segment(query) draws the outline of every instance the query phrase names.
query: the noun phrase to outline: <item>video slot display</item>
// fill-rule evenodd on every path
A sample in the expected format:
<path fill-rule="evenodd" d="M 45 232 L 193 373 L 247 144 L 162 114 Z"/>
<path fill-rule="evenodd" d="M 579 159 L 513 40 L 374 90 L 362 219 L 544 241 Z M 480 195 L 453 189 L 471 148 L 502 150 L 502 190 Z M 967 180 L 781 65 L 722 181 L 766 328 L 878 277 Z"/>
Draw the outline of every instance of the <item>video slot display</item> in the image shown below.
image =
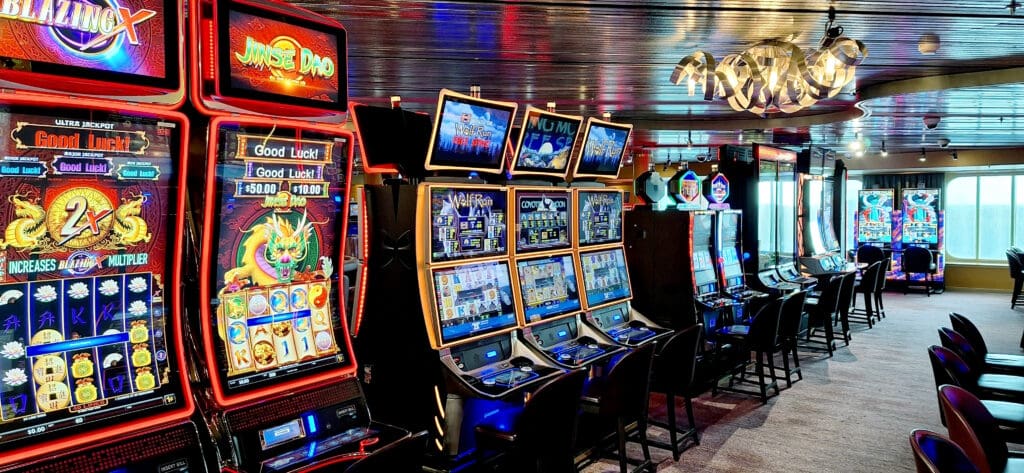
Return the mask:
<path fill-rule="evenodd" d="M 903 225 L 902 242 L 909 244 L 921 244 L 938 245 L 938 237 L 939 189 L 903 189 Z"/>
<path fill-rule="evenodd" d="M 338 345 L 339 338 L 343 340 L 339 308 L 335 306 L 339 282 L 336 264 L 342 260 L 340 241 L 348 203 L 342 194 L 347 166 L 347 141 L 327 135 L 282 129 L 246 128 L 223 124 L 218 133 L 216 232 L 213 249 L 215 274 L 210 287 L 217 296 L 213 320 L 219 373 L 228 392 L 239 392 L 349 363 L 346 347 Z"/>
<path fill-rule="evenodd" d="M 14 106 L 0 113 L 0 128 L 10 131 L 0 137 L 0 254 L 0 446 L 28 443 L 43 433 L 49 438 L 70 427 L 95 426 L 178 406 L 183 402 L 175 339 L 169 336 L 177 323 L 169 286 L 175 253 L 179 131 L 174 123 L 123 115 L 56 109 L 48 116 Z"/>
<path fill-rule="evenodd" d="M 512 293 L 508 263 L 504 261 L 490 261 L 492 262 L 474 263 L 447 268 L 433 269 L 432 273 L 435 307 L 440 329 L 441 342 L 444 344 L 513 327 L 517 324 Z"/>
<path fill-rule="evenodd" d="M 536 259 L 521 260 L 516 263 L 518 275 L 520 297 L 527 324 L 559 315 L 575 312 L 581 309 L 576 275 L 572 255 L 567 254 Z"/>
<path fill-rule="evenodd" d="M 218 0 L 219 89 L 221 94 L 267 101 L 283 101 L 290 104 L 344 111 L 347 107 L 346 33 L 343 29 L 228 0 Z"/>
<path fill-rule="evenodd" d="M 717 292 L 718 287 L 714 261 L 709 248 L 694 249 L 692 260 L 694 282 L 699 295 L 709 294 Z"/>
<path fill-rule="evenodd" d="M 538 174 L 564 177 L 567 171 L 573 148 L 582 123 L 582 117 L 562 115 L 548 112 L 532 107 L 528 107 L 524 117 L 522 130 L 520 132 L 512 167 L 512 174 Z"/>
<path fill-rule="evenodd" d="M 554 192 L 526 192 L 516 191 L 515 195 L 517 216 L 516 221 L 517 228 L 516 251 L 521 252 L 562 249 L 571 247 L 571 230 L 570 225 L 571 193 L 562 191 Z"/>
<path fill-rule="evenodd" d="M 591 308 L 608 303 L 626 299 L 632 296 L 623 248 L 615 248 L 580 254 L 581 268 L 586 295 L 587 307 Z"/>
<path fill-rule="evenodd" d="M 632 129 L 632 125 L 618 124 L 602 121 L 592 117 L 587 120 L 581 155 L 577 161 L 574 176 L 581 177 L 616 178 L 619 172 L 620 166 Z"/>
<path fill-rule="evenodd" d="M 441 91 L 430 150 L 425 166 L 427 170 L 438 170 L 449 169 L 493 173 L 500 173 L 505 163 L 505 156 L 512 122 L 518 105 L 512 103 L 498 102 L 469 97 L 446 89 Z"/>
<path fill-rule="evenodd" d="M 621 242 L 623 238 L 622 228 L 623 218 L 623 196 L 621 192 L 615 191 L 586 191 L 580 190 L 577 197 L 578 201 L 577 225 L 579 237 L 579 246 L 586 246 Z"/>
<path fill-rule="evenodd" d="M 431 262 L 438 262 L 469 258 L 475 258 L 507 254 L 507 191 L 503 189 L 444 187 L 430 187 L 429 195 L 431 234 Z"/>
<path fill-rule="evenodd" d="M 858 192 L 857 235 L 858 244 L 871 243 L 892 244 L 892 220 L 891 215 L 894 208 L 894 189 L 874 189 L 872 190 L 862 190 Z"/>
<path fill-rule="evenodd" d="M 6 4 L 0 18 L 0 59 L 0 68 L 32 72 L 170 89 L 176 88 L 179 84 L 178 2 L 173 0 L 134 0 L 83 2 L 70 0 L 54 2 L 26 0 L 22 2 Z"/>

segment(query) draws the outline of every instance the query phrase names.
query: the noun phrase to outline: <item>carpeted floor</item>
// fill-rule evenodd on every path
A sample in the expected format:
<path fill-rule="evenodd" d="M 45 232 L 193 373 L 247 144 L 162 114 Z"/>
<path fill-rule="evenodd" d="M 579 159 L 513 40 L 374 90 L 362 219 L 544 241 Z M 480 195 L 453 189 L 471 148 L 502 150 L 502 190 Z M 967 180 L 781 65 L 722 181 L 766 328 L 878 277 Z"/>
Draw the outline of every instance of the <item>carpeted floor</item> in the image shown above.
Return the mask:
<path fill-rule="evenodd" d="M 1024 309 L 1010 310 L 1009 294 L 951 291 L 938 295 L 885 293 L 888 317 L 871 329 L 856 323 L 851 346 L 841 347 L 832 359 L 817 353 L 800 353 L 804 379 L 785 390 L 763 407 L 756 398 L 733 394 L 702 395 L 694 405 L 701 432 L 701 445 L 686 450 L 678 463 L 672 461 L 670 452 L 654 448 L 651 452 L 660 472 L 866 472 L 914 472 L 914 465 L 908 441 L 910 431 L 919 427 L 946 433 L 939 420 L 935 388 L 926 351 L 927 346 L 938 343 L 937 327 L 949 325 L 947 313 L 955 310 L 971 318 L 978 325 L 991 352 L 1020 353 L 1019 343 L 1024 325 Z M 617 472 L 619 468 L 614 460 L 604 460 L 585 469 L 585 473 Z M 664 414 L 664 397 L 652 398 L 652 412 Z M 662 429 L 650 428 L 650 437 L 668 437 Z M 630 457 L 639 458 L 639 448 L 630 444 Z M 677 410 L 685 423 L 681 401 Z"/>

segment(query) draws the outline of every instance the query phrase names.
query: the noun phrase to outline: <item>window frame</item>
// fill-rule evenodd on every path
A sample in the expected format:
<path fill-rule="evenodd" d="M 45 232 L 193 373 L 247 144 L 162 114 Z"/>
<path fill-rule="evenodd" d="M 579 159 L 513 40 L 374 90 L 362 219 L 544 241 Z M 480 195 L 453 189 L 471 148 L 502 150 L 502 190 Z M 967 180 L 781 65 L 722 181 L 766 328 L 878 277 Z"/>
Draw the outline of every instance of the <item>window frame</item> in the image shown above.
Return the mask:
<path fill-rule="evenodd" d="M 1008 224 L 1010 245 L 1012 246 L 1018 235 L 1015 236 L 1017 215 L 1017 208 L 1018 176 L 1024 177 L 1024 171 L 1010 172 L 987 172 L 947 173 L 943 188 L 943 199 L 948 199 L 952 194 L 949 190 L 950 183 L 957 179 L 964 178 L 975 178 L 975 198 L 974 205 L 975 209 L 973 230 L 975 239 L 974 246 L 974 258 L 966 258 L 954 255 L 949 252 L 948 240 L 950 233 L 946 225 L 949 215 L 947 201 L 942 202 L 944 232 L 943 239 L 943 252 L 946 262 L 956 264 L 995 265 L 1006 264 L 1005 258 L 980 258 L 982 242 L 982 229 L 979 224 L 982 202 L 981 196 L 982 182 L 982 177 L 1001 176 L 1010 176 L 1010 191 L 1009 212 L 1010 218 Z"/>

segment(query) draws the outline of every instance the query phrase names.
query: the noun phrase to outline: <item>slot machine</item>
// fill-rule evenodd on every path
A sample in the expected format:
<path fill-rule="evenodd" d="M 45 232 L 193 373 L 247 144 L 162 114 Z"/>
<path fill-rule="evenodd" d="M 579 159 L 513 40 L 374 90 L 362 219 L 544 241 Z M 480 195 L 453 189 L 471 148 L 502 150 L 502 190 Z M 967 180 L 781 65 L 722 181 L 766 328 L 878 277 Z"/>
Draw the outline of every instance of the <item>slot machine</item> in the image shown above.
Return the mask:
<path fill-rule="evenodd" d="M 765 293 L 751 289 L 746 282 L 746 276 L 743 269 L 743 260 L 745 256 L 742 245 L 742 232 L 743 210 L 725 210 L 719 212 L 715 221 L 716 245 L 716 253 L 721 286 L 724 293 L 737 300 L 747 300 L 764 297 Z"/>
<path fill-rule="evenodd" d="M 801 236 L 798 240 L 801 266 L 808 272 L 815 275 L 825 275 L 855 270 L 852 265 L 848 265 L 842 253 L 833 225 L 833 214 L 836 161 L 834 152 L 820 147 L 813 147 L 801 152 L 798 160 L 799 184 L 799 229 Z"/>
<path fill-rule="evenodd" d="M 96 18 L 112 18 L 114 30 L 103 34 L 87 28 L 78 15 L 59 27 L 40 4 L 26 3 L 0 21 L 4 36 L 0 42 L 0 151 L 0 339 L 0 472 L 197 472 L 207 471 L 202 443 L 193 416 L 195 409 L 184 352 L 181 250 L 183 231 L 189 121 L 177 111 L 185 96 L 181 38 L 183 14 L 180 2 L 125 0 L 115 9 L 102 3 L 81 4 Z"/>
<path fill-rule="evenodd" d="M 788 150 L 757 144 L 750 147 L 722 146 L 719 153 L 720 162 L 719 169 L 737 183 L 732 190 L 734 205 L 745 211 L 746 224 L 743 228 L 743 247 L 753 256 L 745 261 L 745 272 L 758 275 L 754 285 L 770 292 L 785 292 L 793 289 L 795 285 L 810 287 L 816 284 L 816 279 L 803 276 L 797 268 L 797 194 L 796 169 L 797 153 Z"/>
<path fill-rule="evenodd" d="M 858 191 L 858 207 L 856 223 L 855 245 L 858 247 L 865 244 L 879 246 L 884 250 L 891 251 L 893 246 L 893 235 L 894 189 L 872 189 Z"/>
<path fill-rule="evenodd" d="M 372 420 L 356 376 L 356 364 L 344 314 L 344 264 L 353 139 L 339 124 L 346 109 L 346 32 L 340 24 L 297 7 L 277 2 L 221 0 L 191 3 L 192 101 L 197 111 L 193 150 L 196 175 L 204 177 L 190 186 L 198 270 L 196 311 L 191 320 L 195 364 L 201 378 L 202 409 L 218 466 L 225 472 L 267 472 L 306 471 L 337 468 L 406 435 L 406 431 Z M 301 52 L 304 61 L 273 66 L 262 63 L 258 50 L 284 46 Z"/>
<path fill-rule="evenodd" d="M 888 276 L 893 279 L 903 279 L 902 262 L 902 250 L 912 246 L 927 248 L 932 254 L 936 269 L 933 279 L 942 286 L 944 279 L 944 212 L 941 208 L 940 189 L 903 189 L 901 210 L 894 213 L 899 225 L 900 234 L 894 236 L 893 251 L 895 255 L 893 263 L 893 273 Z M 912 280 L 924 280 L 924 274 L 911 274 Z"/>
<path fill-rule="evenodd" d="M 475 464 L 480 458 L 473 431 L 478 424 L 508 418 L 523 404 L 525 392 L 566 371 L 519 339 L 515 331 L 522 327 L 509 247 L 520 238 L 550 244 L 567 236 L 541 229 L 541 217 L 557 217 L 558 205 L 545 202 L 545 212 L 536 214 L 538 225 L 521 234 L 510 235 L 510 188 L 468 176 L 472 173 L 497 180 L 503 171 L 511 124 L 518 106 L 514 103 L 498 102 L 441 90 L 425 162 L 418 168 L 409 165 L 402 174 L 404 180 L 388 179 L 381 185 L 365 186 L 371 231 L 365 299 L 357 344 L 364 365 L 360 374 L 374 409 L 383 417 L 411 429 L 431 431 L 429 467 L 439 471 L 454 471 Z"/>

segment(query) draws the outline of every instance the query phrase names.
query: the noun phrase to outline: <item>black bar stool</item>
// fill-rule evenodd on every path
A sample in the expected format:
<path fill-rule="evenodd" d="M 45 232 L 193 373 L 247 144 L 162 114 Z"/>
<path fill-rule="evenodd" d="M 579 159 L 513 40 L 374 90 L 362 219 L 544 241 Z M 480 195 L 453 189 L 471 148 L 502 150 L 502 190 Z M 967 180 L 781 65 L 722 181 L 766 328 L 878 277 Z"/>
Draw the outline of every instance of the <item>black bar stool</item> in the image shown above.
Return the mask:
<path fill-rule="evenodd" d="M 666 341 L 655 357 L 651 391 L 665 394 L 667 413 L 667 422 L 651 419 L 650 424 L 669 430 L 670 440 L 668 444 L 654 440 L 650 441 L 651 445 L 672 451 L 674 460 L 678 461 L 683 445 L 691 439 L 696 446 L 700 444 L 699 436 L 693 412 L 692 398 L 698 396 L 700 393 L 694 382 L 697 355 L 703 332 L 703 324 L 698 324 L 677 332 Z M 680 433 L 677 427 L 675 400 L 677 396 L 682 396 L 685 402 L 685 408 L 690 428 Z"/>

